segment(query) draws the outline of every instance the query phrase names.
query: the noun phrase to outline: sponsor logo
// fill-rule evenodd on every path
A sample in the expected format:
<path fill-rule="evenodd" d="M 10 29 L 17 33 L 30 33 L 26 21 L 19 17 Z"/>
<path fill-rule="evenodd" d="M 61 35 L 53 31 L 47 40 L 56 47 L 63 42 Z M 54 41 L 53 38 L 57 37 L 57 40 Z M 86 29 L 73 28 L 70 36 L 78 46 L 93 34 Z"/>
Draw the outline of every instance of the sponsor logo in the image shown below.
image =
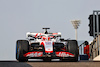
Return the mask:
<path fill-rule="evenodd" d="M 45 42 L 46 45 L 51 45 L 51 42 Z"/>
<path fill-rule="evenodd" d="M 48 52 L 52 53 L 53 51 L 53 47 L 52 42 L 45 42 L 44 47 L 45 45 L 45 52 L 48 53 Z"/>
<path fill-rule="evenodd" d="M 29 57 L 27 56 L 32 57 L 41 57 L 43 54 L 43 52 L 30 52 L 32 53 L 27 53 L 26 57 Z"/>
<path fill-rule="evenodd" d="M 74 57 L 74 55 L 68 52 L 56 52 L 56 56 L 61 57 Z"/>

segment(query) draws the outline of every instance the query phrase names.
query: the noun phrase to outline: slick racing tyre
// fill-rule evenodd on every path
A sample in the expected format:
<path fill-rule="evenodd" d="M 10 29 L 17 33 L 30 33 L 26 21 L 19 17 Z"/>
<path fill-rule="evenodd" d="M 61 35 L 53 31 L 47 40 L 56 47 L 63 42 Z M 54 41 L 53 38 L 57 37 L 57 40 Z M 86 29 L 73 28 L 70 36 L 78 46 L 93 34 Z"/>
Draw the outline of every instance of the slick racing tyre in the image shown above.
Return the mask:
<path fill-rule="evenodd" d="M 76 56 L 70 61 L 78 61 L 78 55 L 79 53 L 78 48 L 78 44 L 76 40 L 68 40 L 68 51 Z"/>
<path fill-rule="evenodd" d="M 28 52 L 28 50 L 29 42 L 26 40 L 18 40 L 16 43 L 16 59 L 20 62 L 24 62 L 28 61 L 28 58 L 24 57 L 23 55 Z"/>

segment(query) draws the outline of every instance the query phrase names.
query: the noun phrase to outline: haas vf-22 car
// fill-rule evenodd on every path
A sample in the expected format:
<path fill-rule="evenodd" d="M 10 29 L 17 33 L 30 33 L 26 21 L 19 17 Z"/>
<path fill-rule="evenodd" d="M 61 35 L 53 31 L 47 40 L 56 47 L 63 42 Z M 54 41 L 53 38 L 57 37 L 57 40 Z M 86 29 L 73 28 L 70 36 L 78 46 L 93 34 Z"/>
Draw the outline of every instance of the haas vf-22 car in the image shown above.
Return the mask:
<path fill-rule="evenodd" d="M 29 60 L 27 59 L 43 59 L 43 61 L 51 61 L 51 59 L 60 59 L 61 61 L 66 60 L 74 61 L 78 61 L 78 51 L 79 53 L 78 49 L 78 45 L 76 40 L 66 40 L 61 38 L 61 34 L 60 32 L 56 33 L 50 33 L 46 30 L 50 28 L 42 28 L 45 29 L 44 33 L 37 33 L 27 32 L 26 35 L 27 40 L 17 40 L 16 45 L 16 59 L 20 62 L 24 62 Z"/>

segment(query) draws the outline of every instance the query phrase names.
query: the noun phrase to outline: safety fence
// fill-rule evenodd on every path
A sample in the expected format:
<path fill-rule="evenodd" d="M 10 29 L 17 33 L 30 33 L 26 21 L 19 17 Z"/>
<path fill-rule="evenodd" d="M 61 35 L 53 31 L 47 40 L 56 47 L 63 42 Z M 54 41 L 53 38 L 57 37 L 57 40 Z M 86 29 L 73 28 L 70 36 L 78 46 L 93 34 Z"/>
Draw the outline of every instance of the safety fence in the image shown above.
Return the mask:
<path fill-rule="evenodd" d="M 83 55 L 84 53 L 84 46 L 85 46 L 83 42 L 82 44 L 81 44 L 77 47 L 79 47 L 79 55 Z"/>
<path fill-rule="evenodd" d="M 87 41 L 83 42 L 83 43 L 79 45 L 79 56 L 80 60 L 89 60 L 90 55 L 89 54 L 89 46 Z"/>
<path fill-rule="evenodd" d="M 99 46 L 100 40 L 100 34 L 98 37 L 97 35 L 95 39 L 94 37 L 94 39 L 91 43 L 89 47 L 90 51 L 89 49 L 90 53 L 90 59 L 92 60 L 99 55 L 100 55 L 100 44 Z"/>

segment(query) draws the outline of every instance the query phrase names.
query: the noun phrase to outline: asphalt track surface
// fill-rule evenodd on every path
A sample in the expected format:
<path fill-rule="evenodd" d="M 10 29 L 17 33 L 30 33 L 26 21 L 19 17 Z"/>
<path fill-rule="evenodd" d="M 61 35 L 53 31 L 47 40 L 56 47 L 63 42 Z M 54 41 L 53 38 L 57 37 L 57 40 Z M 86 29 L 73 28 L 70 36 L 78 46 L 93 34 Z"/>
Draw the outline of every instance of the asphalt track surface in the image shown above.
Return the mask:
<path fill-rule="evenodd" d="M 56 61 L 49 62 L 37 61 L 35 61 L 24 62 L 12 61 L 0 61 L 0 67 L 100 67 L 100 62 L 86 61 L 70 62 L 66 62 Z"/>

